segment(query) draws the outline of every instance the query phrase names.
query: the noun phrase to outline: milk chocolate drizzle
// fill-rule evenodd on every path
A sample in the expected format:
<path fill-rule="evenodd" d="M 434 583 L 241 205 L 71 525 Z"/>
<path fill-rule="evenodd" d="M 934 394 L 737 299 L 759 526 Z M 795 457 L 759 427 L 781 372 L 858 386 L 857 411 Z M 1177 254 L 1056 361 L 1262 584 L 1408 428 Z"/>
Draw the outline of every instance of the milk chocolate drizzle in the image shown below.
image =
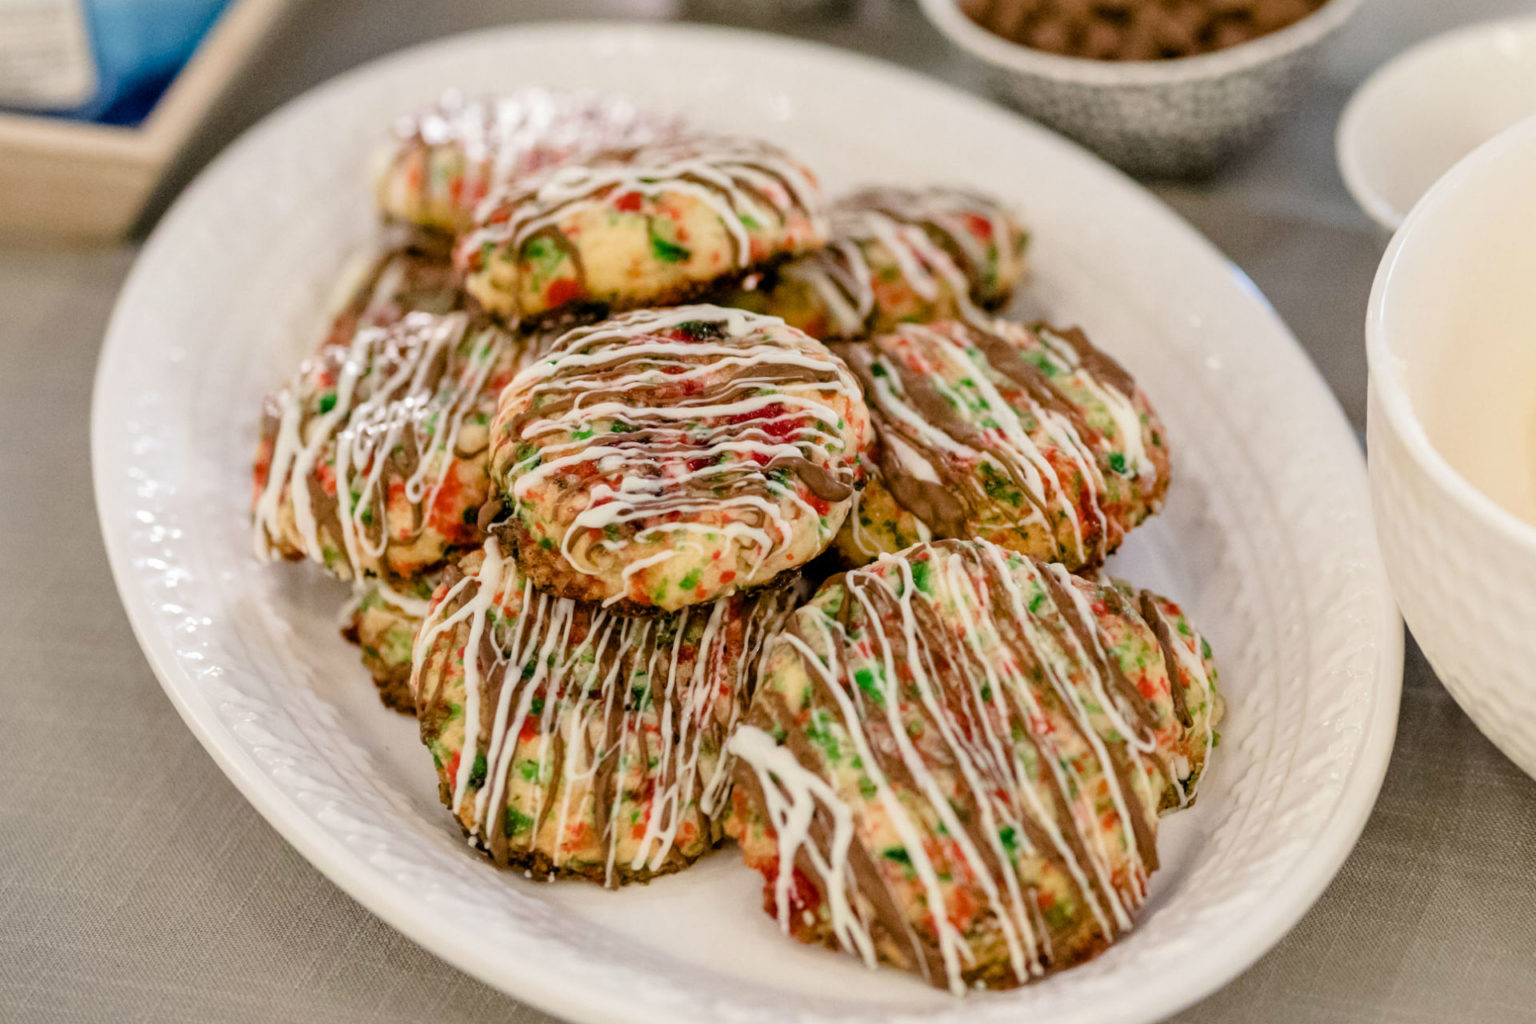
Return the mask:
<path fill-rule="evenodd" d="M 467 298 L 456 282 L 447 251 L 435 252 L 420 242 L 424 238 L 419 232 L 416 238 L 389 247 L 353 264 L 343 276 L 345 290 L 337 295 L 328 306 L 336 311 L 320 347 L 349 345 L 359 329 L 365 326 L 384 327 L 396 322 L 411 312 L 444 314 L 465 308 Z"/>
<path fill-rule="evenodd" d="M 391 327 L 361 327 L 347 346 L 329 346 L 304 365 L 292 382 L 268 400 L 264 434 L 273 439 L 270 470 L 255 503 L 253 539 L 256 556 L 265 560 L 297 543 L 299 554 L 326 565 L 343 578 L 388 571 L 386 552 L 393 546 L 411 547 L 421 535 L 440 490 L 458 462 L 483 455 L 487 442 L 486 420 L 494 408 L 495 395 L 523 357 L 521 341 L 497 328 L 472 328 L 468 315 L 411 313 Z M 401 495 L 410 505 L 408 522 L 387 514 L 391 497 Z M 394 592 L 391 597 L 409 611 L 424 611 L 423 603 Z M 285 530 L 285 514 L 290 515 L 297 537 Z M 327 548 L 339 548 L 343 559 L 327 558 Z M 322 478 L 334 472 L 334 488 L 325 486 Z"/>
<path fill-rule="evenodd" d="M 421 625 L 413 654 L 412 688 L 425 732 L 437 726 L 449 693 L 444 689 L 462 653 L 464 738 L 455 773 L 447 779 L 448 803 L 478 845 L 503 866 L 533 852 L 557 874 L 568 867 L 564 836 L 590 822 L 605 857 L 601 879 L 611 888 L 634 872 L 673 869 L 690 858 L 677 848 L 680 825 L 692 819 L 704 833 L 703 848 L 712 845 L 709 820 L 731 780 L 721 769 L 723 743 L 748 699 L 761 645 L 793 607 L 793 594 L 779 590 L 735 596 L 670 615 L 640 618 L 614 615 L 592 604 L 551 597 L 531 587 L 494 536 L 486 542 L 478 569 L 451 582 Z M 642 775 L 638 796 L 627 776 L 638 757 Z M 620 809 L 640 810 L 644 826 L 637 832 Z M 592 794 L 591 807 L 573 805 L 573 790 Z M 509 807 L 526 827 L 506 829 Z M 520 772 L 535 762 L 538 786 Z M 484 765 L 482 781 L 474 779 L 477 761 Z"/>
<path fill-rule="evenodd" d="M 633 554 L 633 539 L 665 543 L 669 549 L 711 549 L 722 536 L 769 577 L 787 567 L 783 558 L 807 528 L 830 537 L 862 477 L 861 456 L 868 434 L 858 385 L 844 364 L 816 342 L 770 317 L 712 306 L 687 306 L 634 313 L 565 334 L 550 353 L 520 373 L 503 394 L 493 436 L 492 468 L 513 502 L 539 504 L 541 489 L 554 489 L 572 508 L 559 541 L 561 554 L 580 572 L 597 575 L 601 563 L 622 563 L 625 580 L 648 564 Z M 818 510 L 794 483 L 798 481 L 812 497 L 838 510 Z"/>
<path fill-rule="evenodd" d="M 935 305 L 947 298 L 955 307 L 953 314 L 969 320 L 980 316 L 978 306 L 992 306 L 1005 300 L 1018 273 L 989 283 L 989 261 L 985 244 L 966 226 L 966 217 L 985 220 L 1000 254 L 1016 249 L 1023 234 L 1011 212 L 994 200 L 961 189 L 941 188 L 921 189 L 864 189 L 834 204 L 830 213 L 831 242 L 825 249 L 791 260 L 777 271 L 778 277 L 803 283 L 816 294 L 828 317 L 831 337 L 854 338 L 868 335 L 881 316 L 869 254 L 871 247 L 879 244 L 896 264 L 909 287 L 924 300 Z"/>
<path fill-rule="evenodd" d="M 559 229 L 559 222 L 582 206 L 607 204 L 609 197 L 633 193 L 648 197 L 671 193 L 690 195 L 712 209 L 731 241 L 730 265 L 719 269 L 724 275 L 753 265 L 752 232 L 787 223 L 794 217 L 805 217 L 814 236 L 825 237 L 826 227 L 818 185 L 803 167 L 777 147 L 755 140 L 726 137 L 697 137 L 688 140 L 617 150 L 595 156 L 582 165 L 571 164 L 488 197 L 476 212 L 475 223 L 459 242 L 456 260 L 471 273 L 479 270 L 487 246 L 514 262 L 533 238 L 544 238 L 571 257 L 581 272 L 579 247 Z"/>
<path fill-rule="evenodd" d="M 964 989 L 976 954 L 947 914 L 927 910 L 949 906 L 930 844 L 953 841 L 949 855 L 955 886 L 969 886 L 981 909 L 974 914 L 1004 944 L 1012 983 L 1023 983 L 1069 963 L 1082 952 L 1053 947 L 1084 927 L 1107 943 L 1129 928 L 1155 866 L 1155 809 L 1176 768 L 1155 735 L 1167 723 L 1122 671 L 1107 624 L 1116 621 L 1146 632 L 1134 605 L 1109 584 L 1096 584 L 984 542 L 938 541 L 846 574 L 798 613 L 765 653 L 765 666 L 786 653 L 810 683 L 810 713 L 831 712 L 843 754 L 834 762 L 803 733 L 804 707 L 788 708 L 779 689 L 767 682 L 728 747 L 737 780 L 776 841 L 778 870 L 773 883 L 780 926 L 789 931 L 796 869 L 818 889 L 827 925 L 839 946 L 872 967 L 878 958 L 892 961 L 958 993 Z M 1078 910 L 1072 922 L 1046 924 L 1032 882 L 1048 870 L 1067 882 Z M 879 869 L 882 825 L 896 836 L 918 894 L 903 899 Z M 840 588 L 841 606 L 830 615 L 829 588 Z M 1175 669 L 1167 662 L 1146 667 L 1150 676 Z M 781 741 L 765 729 L 788 726 Z"/>
<path fill-rule="evenodd" d="M 1120 454 L 1127 474 L 1149 490 L 1157 479 L 1132 380 L 1112 359 L 1094 349 L 1078 331 L 1060 331 L 1042 325 L 1032 329 L 998 320 L 906 325 L 866 343 L 837 344 L 832 347 L 862 379 L 876 429 L 882 483 L 932 537 L 971 537 L 979 520 L 1003 517 L 1056 541 L 1059 550 L 1046 552 L 1075 566 L 1099 564 L 1108 552 L 1113 532 L 1102 503 L 1111 452 Z M 1064 392 L 1059 381 L 1068 376 L 1095 398 L 1116 427 L 1113 440 L 1091 424 L 1082 405 Z M 987 491 L 988 474 L 1023 499 L 1014 508 Z M 1061 542 L 1057 524 L 1067 523 L 1067 540 Z"/>

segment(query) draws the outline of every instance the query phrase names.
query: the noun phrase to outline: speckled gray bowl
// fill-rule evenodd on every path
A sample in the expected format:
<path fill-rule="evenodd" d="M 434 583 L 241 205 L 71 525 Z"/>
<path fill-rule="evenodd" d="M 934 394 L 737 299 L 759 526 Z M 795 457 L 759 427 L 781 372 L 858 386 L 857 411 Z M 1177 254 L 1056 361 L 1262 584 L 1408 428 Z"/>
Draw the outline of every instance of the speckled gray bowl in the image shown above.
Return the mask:
<path fill-rule="evenodd" d="M 1129 172 L 1149 176 L 1196 176 L 1214 171 L 1262 134 L 1297 97 L 1314 68 L 1323 42 L 1357 10 L 1363 0 L 1332 0 L 1308 17 L 1278 32 L 1214 53 L 1163 61 L 1113 62 L 1060 56 L 1028 48 L 994 35 L 963 16 L 954 0 L 919 0 L 925 13 L 952 43 L 987 65 L 991 87 L 1006 101 L 1032 117 L 1080 141 Z"/>

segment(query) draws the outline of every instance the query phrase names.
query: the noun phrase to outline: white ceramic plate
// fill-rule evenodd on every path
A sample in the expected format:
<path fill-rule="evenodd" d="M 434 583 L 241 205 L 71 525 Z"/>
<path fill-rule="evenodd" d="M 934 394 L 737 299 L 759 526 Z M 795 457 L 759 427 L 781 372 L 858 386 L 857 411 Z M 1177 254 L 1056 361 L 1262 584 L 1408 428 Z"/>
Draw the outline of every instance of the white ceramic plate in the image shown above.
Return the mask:
<path fill-rule="evenodd" d="M 428 45 L 343 76 L 273 115 L 224 153 L 183 196 L 152 237 L 123 290 L 97 370 L 92 450 L 102 527 L 124 604 L 165 690 L 222 769 L 301 853 L 372 911 L 447 960 L 525 1001 L 575 1019 L 610 1022 L 1155 1020 L 1212 991 L 1257 958 L 1300 918 L 1341 864 L 1365 821 L 1388 761 L 1400 688 L 1401 634 L 1374 543 L 1362 460 L 1340 410 L 1281 322 L 1247 280 L 1200 237 L 1135 184 L 1061 139 L 971 97 L 889 66 L 801 43 L 706 29 L 569 25 L 478 34 Z M 469 850 L 436 798 L 434 771 L 411 722 L 384 710 L 333 623 L 342 590 L 311 570 L 253 563 L 247 537 L 248 468 L 262 394 L 288 375 L 315 335 L 318 304 L 345 255 L 372 231 L 365 167 L 391 116 L 431 100 L 444 86 L 501 90 L 532 83 L 595 87 L 678 108 L 716 126 L 774 138 L 803 156 L 835 190 L 866 181 L 971 183 L 1019 202 L 1035 231 L 1036 274 L 1024 304 L 1083 325 L 1139 376 L 1169 424 L 1177 474 L 1167 511 L 1133 536 L 1116 569 L 1182 600 L 1215 644 L 1229 705 L 1221 747 L 1197 808 L 1167 821 L 1152 897 L 1135 932 L 1097 961 L 1021 991 L 955 1000 L 905 977 L 783 939 L 759 909 L 759 882 L 728 849 L 685 873 L 617 894 L 578 884 L 541 885 L 494 869 Z"/>

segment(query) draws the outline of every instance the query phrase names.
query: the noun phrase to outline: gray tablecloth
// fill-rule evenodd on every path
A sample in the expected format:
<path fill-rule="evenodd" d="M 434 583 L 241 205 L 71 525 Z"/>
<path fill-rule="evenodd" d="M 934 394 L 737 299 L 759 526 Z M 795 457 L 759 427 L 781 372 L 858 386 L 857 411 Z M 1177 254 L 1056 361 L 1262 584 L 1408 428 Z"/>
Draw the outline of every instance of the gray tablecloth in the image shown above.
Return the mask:
<path fill-rule="evenodd" d="M 0 243 L 0 631 L 5 703 L 0 718 L 0 1021 L 547 1021 L 445 965 L 363 911 L 286 846 L 213 766 L 159 691 L 118 605 L 95 524 L 87 450 L 88 405 L 94 356 L 117 288 L 135 255 L 131 247 L 86 250 Z M 1378 805 L 1355 852 L 1317 906 L 1275 950 L 1224 990 L 1177 1018 L 1186 1022 L 1536 1021 L 1536 787 L 1484 741 L 1410 649 L 1396 752 Z M 1457 23 L 1530 8 L 1517 0 L 1374 0 L 1341 39 L 1325 74 L 1277 136 L 1240 167 L 1213 183 L 1158 189 L 1254 278 L 1294 329 L 1359 427 L 1364 404 L 1363 309 L 1384 240 L 1347 200 L 1332 162 L 1332 129 L 1345 97 L 1364 74 L 1411 40 Z M 179 181 L 266 109 L 364 59 L 429 37 L 515 18 L 719 16 L 699 3 L 466 0 L 382 0 L 368 5 L 319 1 L 296 8 L 204 132 Z M 769 22 L 771 28 L 869 51 L 972 87 L 976 73 L 927 26 L 909 0 L 870 0 Z"/>

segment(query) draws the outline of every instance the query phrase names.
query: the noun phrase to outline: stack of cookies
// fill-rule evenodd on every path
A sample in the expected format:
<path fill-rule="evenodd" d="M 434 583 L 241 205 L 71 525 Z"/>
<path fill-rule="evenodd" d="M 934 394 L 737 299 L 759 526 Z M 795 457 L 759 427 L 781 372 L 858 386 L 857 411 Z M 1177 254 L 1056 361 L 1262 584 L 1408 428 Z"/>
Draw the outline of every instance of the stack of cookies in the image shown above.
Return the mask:
<path fill-rule="evenodd" d="M 1158 816 L 1192 801 L 1221 715 L 1210 650 L 1173 602 L 1096 573 L 1127 533 L 1162 505 L 1170 459 L 1157 415 L 1129 375 L 1079 331 L 998 319 L 1025 274 L 1026 233 L 1008 205 L 963 188 L 869 188 L 829 203 L 809 169 L 770 142 L 709 134 L 619 100 L 532 91 L 470 102 L 454 96 L 401 124 L 377 189 L 388 237 L 344 286 L 318 350 L 268 402 L 255 468 L 254 533 L 258 555 L 316 562 L 354 586 L 346 624 L 387 705 L 417 715 L 445 803 L 472 843 L 497 863 L 541 878 L 578 877 L 615 887 L 683 869 L 731 836 L 764 880 L 765 908 L 786 932 L 950 988 L 1015 986 L 1092 957 L 1130 927 L 1155 865 Z"/>

